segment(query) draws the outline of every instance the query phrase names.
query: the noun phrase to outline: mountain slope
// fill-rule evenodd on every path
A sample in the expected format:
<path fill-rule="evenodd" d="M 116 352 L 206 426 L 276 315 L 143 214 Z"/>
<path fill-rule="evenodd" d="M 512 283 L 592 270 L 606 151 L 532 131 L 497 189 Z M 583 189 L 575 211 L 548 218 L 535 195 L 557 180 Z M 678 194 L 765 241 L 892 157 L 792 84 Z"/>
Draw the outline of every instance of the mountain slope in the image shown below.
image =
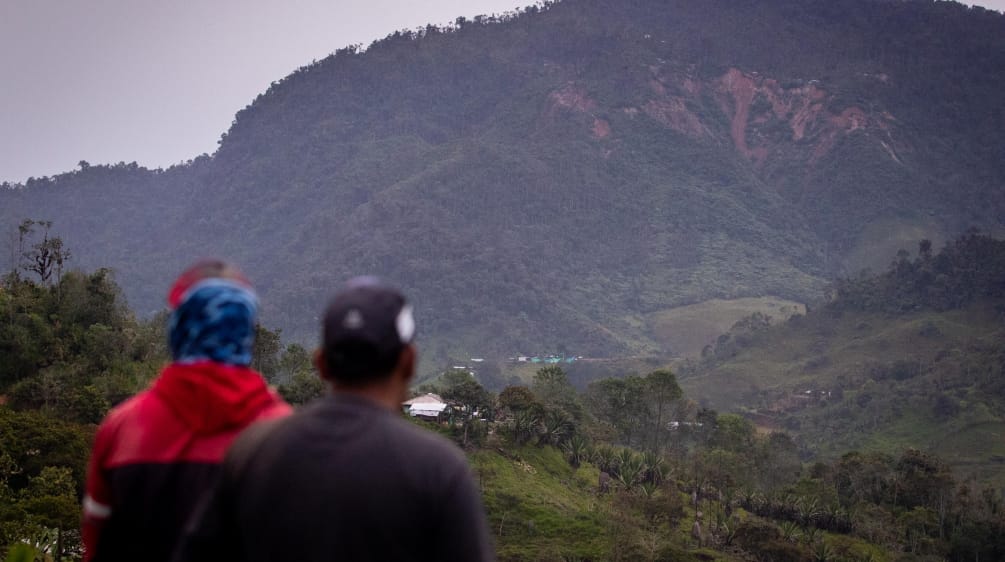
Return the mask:
<path fill-rule="evenodd" d="M 887 259 L 907 232 L 945 240 L 973 224 L 994 228 L 1005 214 L 1005 115 L 1001 98 L 1005 41 L 1001 15 L 946 2 L 673 0 L 618 2 L 567 0 L 505 18 L 478 18 L 453 28 L 394 34 L 362 51 L 350 48 L 285 77 L 238 114 L 217 153 L 165 171 L 148 171 L 128 165 L 94 166 L 0 192 L 0 219 L 8 231 L 26 217 L 53 220 L 81 266 L 113 265 L 135 309 L 156 311 L 173 274 L 196 255 L 221 254 L 241 262 L 264 294 L 266 321 L 297 339 L 313 342 L 317 313 L 337 282 L 357 273 L 376 273 L 401 283 L 417 302 L 427 355 L 437 367 L 450 356 L 500 356 L 561 350 L 595 356 L 664 352 L 646 318 L 661 310 L 711 299 L 772 295 L 805 303 L 819 297 L 830 277 Z"/>
<path fill-rule="evenodd" d="M 762 426 L 794 432 L 806 452 L 828 458 L 854 449 L 889 453 L 911 447 L 933 451 L 949 461 L 960 473 L 1003 485 L 1001 466 L 1005 456 L 1001 433 L 1005 426 L 1005 261 L 1005 242 L 971 234 L 952 243 L 935 256 L 924 249 L 914 261 L 903 256 L 883 275 L 841 281 L 833 300 L 823 307 L 772 327 L 755 316 L 719 340 L 700 365 L 680 381 L 687 394 L 717 409 L 744 411 Z"/>

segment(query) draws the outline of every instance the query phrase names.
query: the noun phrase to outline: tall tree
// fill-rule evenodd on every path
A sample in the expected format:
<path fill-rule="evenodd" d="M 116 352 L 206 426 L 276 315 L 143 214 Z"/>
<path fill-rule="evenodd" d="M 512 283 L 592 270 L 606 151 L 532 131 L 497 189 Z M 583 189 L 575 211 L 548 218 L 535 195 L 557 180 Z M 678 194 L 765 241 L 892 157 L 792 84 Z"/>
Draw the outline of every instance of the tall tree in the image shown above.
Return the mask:
<path fill-rule="evenodd" d="M 531 389 L 535 396 L 548 408 L 555 408 L 563 410 L 579 423 L 583 418 L 583 408 L 576 390 L 570 382 L 566 373 L 561 367 L 552 365 L 539 369 L 534 377 Z"/>
<path fill-rule="evenodd" d="M 57 283 L 61 277 L 64 264 L 71 258 L 71 253 L 64 246 L 62 239 L 57 236 L 50 236 L 51 221 L 34 221 L 27 218 L 19 227 L 19 248 L 22 259 L 22 270 L 37 274 L 42 284 L 49 284 L 55 272 Z M 24 246 L 34 234 L 36 225 L 42 229 L 42 239 L 26 250 Z"/>
<path fill-rule="evenodd" d="M 256 324 L 251 367 L 261 373 L 265 379 L 271 382 L 276 382 L 276 377 L 280 367 L 280 355 L 283 350 L 281 343 L 281 329 L 272 331 L 260 324 Z"/>
<path fill-rule="evenodd" d="M 468 371 L 456 369 L 445 373 L 442 382 L 442 397 L 453 404 L 460 415 L 461 426 L 463 431 L 461 441 L 462 446 L 467 447 L 470 431 L 477 418 L 490 416 L 493 403 L 493 397 Z"/>
<path fill-rule="evenodd" d="M 602 422 L 610 425 L 616 432 L 621 443 L 627 446 L 638 445 L 643 424 L 646 419 L 645 384 L 642 378 L 633 375 L 622 378 L 612 378 L 595 381 L 588 386 L 585 396 L 586 402 L 592 415 Z"/>
<path fill-rule="evenodd" d="M 683 394 L 674 374 L 667 370 L 658 370 L 651 373 L 644 378 L 645 396 L 648 407 L 649 419 L 651 420 L 649 448 L 655 452 L 660 452 L 665 442 L 664 438 L 671 429 L 669 423 L 677 420 L 669 420 Z"/>

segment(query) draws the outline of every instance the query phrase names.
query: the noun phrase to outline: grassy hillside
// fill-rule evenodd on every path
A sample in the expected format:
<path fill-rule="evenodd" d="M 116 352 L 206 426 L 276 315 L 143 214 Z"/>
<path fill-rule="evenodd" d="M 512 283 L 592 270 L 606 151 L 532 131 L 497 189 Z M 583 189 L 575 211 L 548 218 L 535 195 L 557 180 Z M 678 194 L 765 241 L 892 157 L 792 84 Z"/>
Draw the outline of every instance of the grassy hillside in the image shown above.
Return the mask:
<path fill-rule="evenodd" d="M 510 451 L 483 450 L 473 453 L 471 460 L 484 492 L 484 498 L 497 545 L 497 552 L 501 560 L 602 559 L 612 546 L 612 538 L 608 534 L 608 522 L 604 516 L 606 500 L 597 495 L 599 472 L 591 466 L 574 470 L 557 449 L 526 447 Z"/>
<path fill-rule="evenodd" d="M 504 442 L 468 453 L 481 486 L 498 557 L 501 561 L 634 560 L 673 561 L 739 561 L 753 558 L 776 560 L 806 560 L 816 556 L 831 560 L 884 562 L 897 559 L 899 547 L 924 552 L 916 545 L 907 545 L 889 529 L 867 540 L 874 512 L 857 518 L 858 533 L 821 531 L 785 520 L 787 516 L 761 516 L 746 508 L 760 511 L 756 494 L 729 492 L 723 504 L 704 498 L 695 506 L 684 491 L 691 486 L 692 471 L 683 469 L 656 491 L 627 491 L 615 484 L 602 493 L 598 483 L 600 471 L 590 462 L 573 469 L 563 454 L 553 447 L 517 446 Z M 827 510 L 816 506 L 835 494 L 818 478 L 805 478 L 772 501 L 796 502 L 802 510 L 810 509 L 822 521 Z M 697 516 L 704 537 L 701 546 L 691 532 Z"/>
<path fill-rule="evenodd" d="M 805 306 L 801 303 L 770 297 L 725 300 L 714 299 L 697 304 L 674 308 L 651 315 L 649 322 L 654 336 L 664 349 L 670 350 L 677 355 L 694 358 L 699 357 L 704 347 L 713 344 L 718 336 L 726 332 L 737 322 L 743 318 L 759 312 L 782 322 L 793 315 L 805 313 Z"/>
<path fill-rule="evenodd" d="M 830 459 L 849 450 L 888 452 L 914 447 L 939 453 L 961 473 L 1005 486 L 1002 428 L 1005 421 L 1005 299 L 1002 294 L 1004 243 L 981 237 L 973 237 L 952 243 L 938 256 L 899 261 L 886 275 L 848 282 L 831 304 L 774 326 L 739 327 L 733 334 L 722 337 L 712 354 L 682 384 L 688 394 L 720 410 L 742 410 L 763 426 L 794 431 L 807 452 Z M 939 273 L 939 265 L 952 261 L 959 267 Z M 943 300 L 948 295 L 967 295 L 952 304 Z M 939 285 L 955 286 L 948 294 Z"/>

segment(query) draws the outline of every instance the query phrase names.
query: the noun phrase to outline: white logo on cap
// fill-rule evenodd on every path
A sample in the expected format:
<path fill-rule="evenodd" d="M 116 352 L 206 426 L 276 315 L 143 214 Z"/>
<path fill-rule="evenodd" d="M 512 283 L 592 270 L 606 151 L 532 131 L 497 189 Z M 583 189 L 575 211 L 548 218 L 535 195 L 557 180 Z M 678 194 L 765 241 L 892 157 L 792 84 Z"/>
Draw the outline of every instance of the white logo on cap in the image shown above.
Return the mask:
<path fill-rule="evenodd" d="M 343 327 L 350 330 L 356 330 L 362 328 L 364 324 L 364 320 L 361 312 L 357 309 L 350 309 L 344 318 L 343 323 Z"/>
<path fill-rule="evenodd" d="M 410 342 L 415 333 L 415 324 L 412 311 L 412 307 L 409 305 L 405 305 L 398 314 L 396 321 L 396 328 L 401 342 L 406 343 Z"/>

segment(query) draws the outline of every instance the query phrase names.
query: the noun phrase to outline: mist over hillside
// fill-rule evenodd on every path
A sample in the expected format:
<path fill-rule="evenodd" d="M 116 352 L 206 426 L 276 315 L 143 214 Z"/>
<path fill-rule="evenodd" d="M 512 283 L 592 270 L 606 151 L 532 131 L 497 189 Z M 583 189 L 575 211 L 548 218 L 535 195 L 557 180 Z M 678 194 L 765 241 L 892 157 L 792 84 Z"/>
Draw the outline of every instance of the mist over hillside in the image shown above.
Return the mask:
<path fill-rule="evenodd" d="M 712 299 L 772 296 L 805 303 L 819 299 L 830 280 L 869 267 L 882 270 L 900 247 L 913 247 L 917 239 L 947 240 L 972 226 L 1003 228 L 1005 164 L 1005 15 L 949 2 L 670 0 L 565 0 L 511 16 L 460 21 L 456 28 L 394 34 L 364 49 L 346 48 L 277 82 L 238 114 L 216 153 L 167 170 L 147 170 L 133 165 L 91 166 L 0 191 L 0 224 L 8 234 L 25 218 L 51 220 L 80 267 L 111 266 L 133 307 L 144 314 L 159 310 L 172 276 L 198 255 L 223 255 L 243 265 L 263 296 L 266 324 L 282 327 L 286 336 L 313 344 L 319 310 L 336 285 L 353 274 L 378 274 L 401 284 L 415 300 L 424 348 L 435 367 L 448 358 L 554 352 L 597 356 L 669 353 L 654 332 L 654 319 L 667 310 Z"/>

